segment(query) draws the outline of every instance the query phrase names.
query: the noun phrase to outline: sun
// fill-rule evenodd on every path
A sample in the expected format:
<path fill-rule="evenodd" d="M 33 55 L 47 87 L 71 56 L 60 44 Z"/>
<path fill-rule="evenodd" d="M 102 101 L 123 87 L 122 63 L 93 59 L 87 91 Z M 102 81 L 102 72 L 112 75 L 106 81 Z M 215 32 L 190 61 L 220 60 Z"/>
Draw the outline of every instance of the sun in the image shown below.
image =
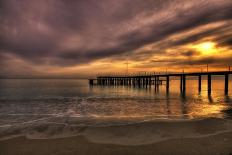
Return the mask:
<path fill-rule="evenodd" d="M 213 49 L 215 47 L 214 43 L 210 42 L 204 42 L 206 43 L 202 43 L 198 45 L 200 49 L 200 50 L 204 51 L 208 51 Z"/>
<path fill-rule="evenodd" d="M 217 53 L 216 44 L 213 42 L 202 42 L 204 43 L 200 43 L 193 46 L 197 51 L 201 52 L 201 54 L 205 55 L 209 55 L 216 54 Z"/>

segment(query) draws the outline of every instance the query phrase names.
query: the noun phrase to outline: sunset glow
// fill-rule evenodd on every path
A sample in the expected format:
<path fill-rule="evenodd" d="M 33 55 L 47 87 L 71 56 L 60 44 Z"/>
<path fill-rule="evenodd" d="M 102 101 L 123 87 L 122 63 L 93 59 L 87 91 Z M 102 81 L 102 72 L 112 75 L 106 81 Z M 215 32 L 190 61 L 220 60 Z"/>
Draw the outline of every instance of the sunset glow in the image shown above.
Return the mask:
<path fill-rule="evenodd" d="M 39 76 L 60 77 L 78 77 L 82 78 L 93 77 L 97 74 L 106 73 L 127 73 L 127 67 L 126 62 L 129 61 L 128 69 L 130 73 L 135 72 L 146 72 L 165 71 L 167 67 L 171 71 L 180 72 L 184 66 L 185 70 L 197 68 L 209 64 L 211 70 L 224 70 L 228 65 L 232 65 L 231 37 L 232 23 L 231 15 L 227 13 L 232 5 L 230 0 L 216 1 L 218 0 L 195 1 L 191 0 L 178 2 L 174 1 L 163 2 L 159 1 L 141 1 L 135 2 L 124 0 L 119 2 L 111 1 L 98 2 L 92 1 L 81 2 L 77 1 L 68 2 L 64 1 L 60 2 L 50 1 L 10 1 L 4 1 L 2 8 L 5 8 L 0 15 L 2 23 L 0 26 L 1 44 L 0 51 L 1 65 L 0 76 L 7 77 L 35 77 Z M 88 8 L 91 6 L 96 6 L 93 8 Z"/>
<path fill-rule="evenodd" d="M 207 55 L 212 55 L 217 53 L 217 50 L 215 46 L 215 43 L 211 42 L 205 42 L 198 44 L 193 47 L 198 51 L 202 53 L 200 54 Z"/>

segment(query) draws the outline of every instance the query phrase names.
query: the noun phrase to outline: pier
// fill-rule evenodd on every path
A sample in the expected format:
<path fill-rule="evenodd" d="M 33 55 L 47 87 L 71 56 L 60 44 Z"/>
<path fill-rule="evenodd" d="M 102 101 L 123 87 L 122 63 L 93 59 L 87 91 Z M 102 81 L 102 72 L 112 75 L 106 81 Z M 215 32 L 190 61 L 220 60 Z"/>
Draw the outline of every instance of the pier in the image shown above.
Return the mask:
<path fill-rule="evenodd" d="M 182 73 L 174 73 L 154 74 L 134 75 L 120 75 L 116 76 L 110 75 L 105 75 L 99 76 L 95 79 L 89 79 L 89 84 L 92 85 L 105 85 L 103 86 L 112 85 L 119 85 L 143 87 L 149 87 L 152 85 L 156 86 L 155 87 L 155 88 L 159 87 L 161 85 L 165 84 L 167 93 L 169 92 L 170 82 L 170 78 L 173 77 L 178 77 L 180 81 L 180 91 L 185 94 L 186 88 L 186 83 L 187 77 L 197 77 L 198 79 L 198 89 L 199 93 L 201 91 L 202 83 L 202 76 L 207 76 L 207 82 L 208 94 L 210 95 L 212 91 L 212 76 L 224 76 L 224 91 L 227 96 L 229 89 L 229 75 L 232 74 L 232 71 L 217 71 L 215 72 L 202 72 Z"/>

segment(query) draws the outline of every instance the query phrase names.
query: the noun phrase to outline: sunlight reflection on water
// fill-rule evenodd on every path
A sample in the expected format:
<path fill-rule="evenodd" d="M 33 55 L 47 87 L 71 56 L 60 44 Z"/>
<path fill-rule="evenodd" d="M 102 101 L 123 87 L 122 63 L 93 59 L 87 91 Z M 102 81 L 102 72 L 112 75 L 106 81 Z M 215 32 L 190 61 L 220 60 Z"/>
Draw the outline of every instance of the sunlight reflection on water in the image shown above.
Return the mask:
<path fill-rule="evenodd" d="M 228 96 L 224 96 L 224 80 L 214 80 L 212 84 L 212 94 L 210 97 L 207 92 L 207 80 L 202 80 L 202 92 L 198 92 L 198 80 L 187 80 L 185 96 L 181 95 L 179 80 L 171 80 L 169 93 L 167 95 L 165 85 L 159 87 L 159 91 L 155 92 L 153 87 L 143 88 L 139 88 L 124 86 L 89 86 L 87 80 L 51 80 L 28 80 L 12 79 L 10 80 L 1 80 L 0 105 L 0 124 L 2 125 L 25 122 L 33 120 L 39 120 L 45 118 L 51 121 L 62 122 L 71 122 L 77 119 L 87 119 L 129 121 L 134 120 L 175 119 L 197 119 L 213 117 L 220 118 L 231 118 L 232 102 L 230 98 L 232 91 L 230 91 Z M 232 82 L 230 82 L 230 89 L 231 87 Z M 59 119 L 61 118 L 65 118 L 65 120 Z"/>

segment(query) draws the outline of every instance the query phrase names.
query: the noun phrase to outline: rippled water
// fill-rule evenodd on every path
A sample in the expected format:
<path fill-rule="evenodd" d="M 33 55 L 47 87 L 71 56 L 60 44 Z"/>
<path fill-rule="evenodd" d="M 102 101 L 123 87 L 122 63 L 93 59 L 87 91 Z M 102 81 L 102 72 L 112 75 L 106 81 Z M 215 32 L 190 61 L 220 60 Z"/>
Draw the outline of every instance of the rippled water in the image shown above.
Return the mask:
<path fill-rule="evenodd" d="M 139 88 L 124 86 L 89 86 L 87 80 L 47 79 L 1 79 L 0 84 L 0 136 L 9 132 L 17 132 L 21 133 L 26 128 L 30 128 L 33 126 L 48 124 L 59 124 L 71 126 L 92 125 L 101 125 L 118 124 L 143 121 L 156 120 L 171 120 L 182 119 L 186 120 L 193 119 L 201 119 L 214 117 L 219 118 L 232 118 L 232 101 L 230 98 L 232 95 L 232 81 L 230 81 L 230 87 L 229 95 L 224 95 L 224 79 L 214 79 L 212 83 L 212 95 L 208 97 L 206 80 L 202 80 L 202 91 L 198 93 L 198 81 L 191 79 L 187 80 L 186 95 L 181 95 L 179 80 L 172 79 L 170 83 L 170 91 L 167 95 L 165 85 L 161 86 L 156 93 L 153 87 L 143 88 Z"/>

